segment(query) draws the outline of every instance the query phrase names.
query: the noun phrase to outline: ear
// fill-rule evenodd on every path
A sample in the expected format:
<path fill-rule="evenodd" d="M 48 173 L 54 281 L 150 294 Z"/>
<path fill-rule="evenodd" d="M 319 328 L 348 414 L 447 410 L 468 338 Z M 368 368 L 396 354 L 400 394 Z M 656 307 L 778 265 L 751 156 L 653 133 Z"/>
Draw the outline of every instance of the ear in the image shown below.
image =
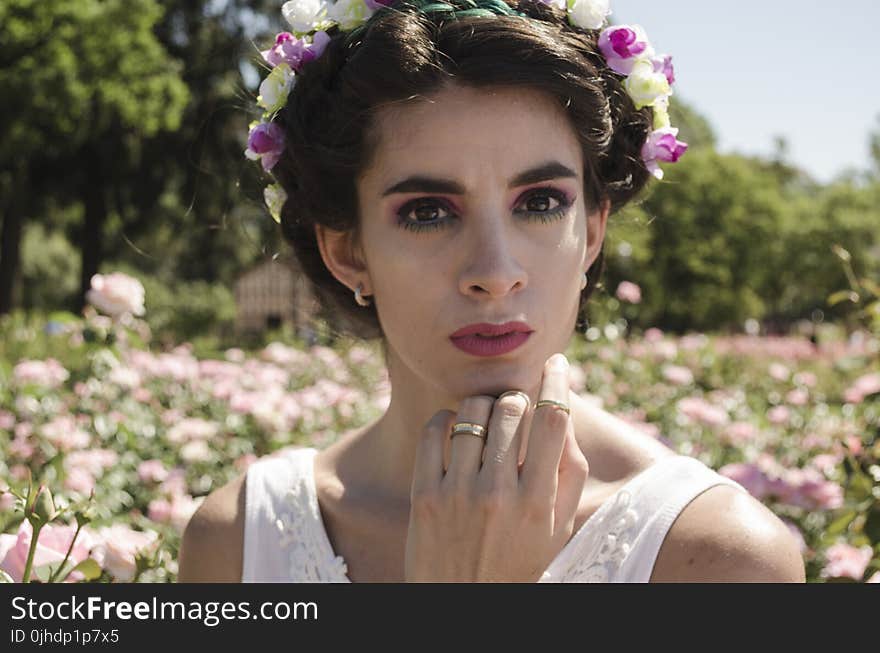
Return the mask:
<path fill-rule="evenodd" d="M 587 228 L 588 244 L 584 269 L 584 273 L 590 268 L 598 256 L 603 244 L 606 231 L 607 220 L 610 212 L 610 202 L 607 198 L 602 201 L 597 209 L 587 217 Z"/>
<path fill-rule="evenodd" d="M 335 278 L 354 292 L 358 285 L 363 284 L 362 295 L 366 296 L 372 293 L 370 287 L 371 283 L 364 256 L 356 235 L 353 231 L 337 231 L 316 223 L 315 228 L 316 242 L 325 265 Z"/>

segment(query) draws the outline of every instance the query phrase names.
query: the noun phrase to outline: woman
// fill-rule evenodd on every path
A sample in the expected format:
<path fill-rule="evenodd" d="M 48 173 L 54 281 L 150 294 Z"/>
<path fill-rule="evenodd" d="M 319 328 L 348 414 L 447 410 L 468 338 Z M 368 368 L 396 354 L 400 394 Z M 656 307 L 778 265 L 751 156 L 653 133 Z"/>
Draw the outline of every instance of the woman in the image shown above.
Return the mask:
<path fill-rule="evenodd" d="M 262 122 L 252 126 L 247 153 L 277 179 L 266 200 L 320 298 L 337 311 L 341 332 L 381 339 L 392 386 L 391 403 L 382 418 L 318 451 L 311 447 L 261 460 L 235 481 L 209 495 L 186 529 L 180 555 L 180 581 L 794 581 L 805 579 L 798 547 L 783 523 L 733 482 L 645 436 L 570 391 L 564 350 L 602 271 L 602 248 L 608 218 L 640 191 L 652 174 L 662 176 L 658 161 L 675 161 L 686 148 L 669 125 L 666 109 L 673 77 L 669 58 L 655 56 L 641 28 L 604 28 L 608 3 L 586 0 L 566 4 L 488 0 L 437 3 L 298 0 L 283 7 L 294 34 L 282 34 L 264 56 L 273 69 L 261 87 Z"/>

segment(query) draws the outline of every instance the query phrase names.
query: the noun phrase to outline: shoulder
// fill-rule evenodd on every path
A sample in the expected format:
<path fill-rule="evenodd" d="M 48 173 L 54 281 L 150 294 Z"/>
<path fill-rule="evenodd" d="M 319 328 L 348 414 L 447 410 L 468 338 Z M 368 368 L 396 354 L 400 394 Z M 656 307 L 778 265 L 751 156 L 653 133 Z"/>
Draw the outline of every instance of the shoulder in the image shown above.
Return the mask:
<path fill-rule="evenodd" d="M 245 511 L 246 474 L 242 475 L 209 494 L 187 524 L 183 534 L 180 548 L 178 582 L 240 582 L 242 574 L 242 563 Z"/>
<path fill-rule="evenodd" d="M 679 515 L 668 532 L 657 558 L 650 582 L 762 582 L 766 583 L 805 582 L 804 564 L 797 542 L 783 522 L 760 502 L 738 489 L 727 485 L 718 485 L 706 490 L 691 502 Z"/>

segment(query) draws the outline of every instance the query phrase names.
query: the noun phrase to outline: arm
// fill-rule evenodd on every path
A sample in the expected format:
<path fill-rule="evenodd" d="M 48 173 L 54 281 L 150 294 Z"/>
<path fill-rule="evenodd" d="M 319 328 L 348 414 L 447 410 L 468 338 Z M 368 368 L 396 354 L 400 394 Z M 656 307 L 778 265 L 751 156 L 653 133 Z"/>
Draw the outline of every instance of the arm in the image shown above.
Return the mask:
<path fill-rule="evenodd" d="M 698 496 L 680 514 L 668 533 L 659 553 L 650 582 L 726 582 L 805 583 L 804 563 L 797 543 L 785 524 L 759 501 L 737 489 L 729 486 L 715 486 Z"/>
<path fill-rule="evenodd" d="M 237 478 L 211 493 L 192 516 L 183 533 L 179 555 L 178 582 L 241 582 L 244 526 L 245 474 Z"/>

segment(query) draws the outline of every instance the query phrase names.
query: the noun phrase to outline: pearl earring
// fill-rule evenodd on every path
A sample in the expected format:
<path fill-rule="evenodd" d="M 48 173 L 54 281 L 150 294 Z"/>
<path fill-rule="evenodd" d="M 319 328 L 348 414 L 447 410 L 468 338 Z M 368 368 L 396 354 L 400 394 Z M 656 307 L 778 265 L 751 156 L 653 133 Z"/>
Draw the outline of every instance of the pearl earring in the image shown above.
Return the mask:
<path fill-rule="evenodd" d="M 580 287 L 581 290 L 585 289 L 588 283 L 588 277 L 586 273 L 584 273 L 583 276 Z"/>
<path fill-rule="evenodd" d="M 354 293 L 357 304 L 364 307 L 369 306 L 371 302 L 367 299 L 363 298 L 362 294 L 362 288 L 363 284 L 359 283 Z"/>

